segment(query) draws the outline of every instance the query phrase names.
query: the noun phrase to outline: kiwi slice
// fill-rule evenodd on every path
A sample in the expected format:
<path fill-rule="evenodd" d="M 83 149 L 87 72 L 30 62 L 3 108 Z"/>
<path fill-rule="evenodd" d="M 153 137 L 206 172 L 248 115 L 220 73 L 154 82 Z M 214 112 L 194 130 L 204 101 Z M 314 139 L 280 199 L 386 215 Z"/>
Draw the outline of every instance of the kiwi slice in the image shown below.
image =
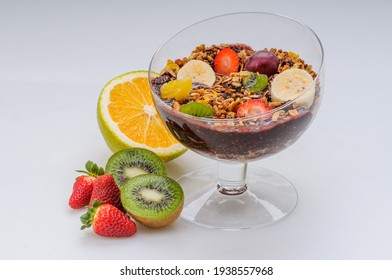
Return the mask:
<path fill-rule="evenodd" d="M 268 85 L 268 76 L 263 74 L 258 74 L 250 72 L 244 71 L 245 72 L 242 82 L 246 89 L 252 90 L 255 92 L 260 92 L 264 90 Z"/>
<path fill-rule="evenodd" d="M 184 200 L 184 194 L 181 186 L 174 180 L 166 176 L 154 174 L 147 174 L 134 177 L 125 183 L 121 191 L 121 200 L 124 208 L 135 220 L 148 227 L 155 228 L 166 226 L 174 222 L 178 217 L 182 211 Z"/>
<path fill-rule="evenodd" d="M 161 158 L 153 152 L 149 150 L 141 148 L 131 148 L 129 149 L 121 150 L 113 154 L 109 159 L 107 163 L 105 168 L 105 172 L 112 175 L 116 183 L 120 189 L 129 179 L 134 177 L 138 175 L 152 173 L 162 175 L 166 175 L 167 173 L 165 164 Z"/>
<path fill-rule="evenodd" d="M 185 104 L 180 107 L 180 112 L 191 115 L 201 117 L 206 117 L 213 116 L 215 113 L 213 109 L 207 105 L 202 103 L 196 102 L 190 102 L 186 104 Z"/>

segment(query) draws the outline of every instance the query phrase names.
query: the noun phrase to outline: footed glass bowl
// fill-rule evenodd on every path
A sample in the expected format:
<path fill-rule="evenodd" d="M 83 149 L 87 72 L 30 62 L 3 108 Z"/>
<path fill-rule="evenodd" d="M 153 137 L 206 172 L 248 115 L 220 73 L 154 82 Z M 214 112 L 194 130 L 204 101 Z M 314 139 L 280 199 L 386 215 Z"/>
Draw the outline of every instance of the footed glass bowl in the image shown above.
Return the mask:
<path fill-rule="evenodd" d="M 183 113 L 175 109 L 165 100 L 160 97 L 160 84 L 150 76 L 150 83 L 157 110 L 171 132 L 183 145 L 195 152 L 217 161 L 217 166 L 195 170 L 177 179 L 184 189 L 185 201 L 181 217 L 190 222 L 207 227 L 229 230 L 251 229 L 271 224 L 285 217 L 295 208 L 297 201 L 297 193 L 292 183 L 280 175 L 262 168 L 248 168 L 248 162 L 268 157 L 285 149 L 297 141 L 309 126 L 316 115 L 322 99 L 324 82 L 323 47 L 317 35 L 306 25 L 287 17 L 268 13 L 250 12 L 227 14 L 211 18 L 192 25 L 180 31 L 165 42 L 155 53 L 150 63 L 149 72 L 161 73 L 168 61 L 189 56 L 194 49 L 202 43 L 206 46 L 226 44 L 235 48 L 242 48 L 245 44 L 256 50 L 276 48 L 298 54 L 315 72 L 313 81 L 299 96 L 267 112 L 249 116 L 222 119 L 209 117 L 198 117 Z M 300 106 L 301 102 L 310 92 L 313 94 L 312 101 L 308 106 Z"/>

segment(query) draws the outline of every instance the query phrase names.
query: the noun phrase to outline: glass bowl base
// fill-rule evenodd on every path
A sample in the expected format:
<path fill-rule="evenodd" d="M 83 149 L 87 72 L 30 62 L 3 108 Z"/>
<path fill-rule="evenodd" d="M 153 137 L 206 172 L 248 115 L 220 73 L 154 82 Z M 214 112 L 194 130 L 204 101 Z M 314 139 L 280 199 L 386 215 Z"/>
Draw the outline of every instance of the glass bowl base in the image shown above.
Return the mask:
<path fill-rule="evenodd" d="M 182 218 L 187 221 L 205 227 L 226 230 L 237 230 L 254 229 L 275 223 L 288 215 L 296 206 L 298 197 L 296 190 L 290 181 L 278 174 L 266 169 L 257 167 L 248 167 L 246 179 L 247 190 L 238 195 L 222 194 L 217 188 L 217 168 L 213 166 L 200 169 L 190 172 L 178 178 L 177 180 L 184 190 L 185 197 L 184 208 L 181 214 Z"/>

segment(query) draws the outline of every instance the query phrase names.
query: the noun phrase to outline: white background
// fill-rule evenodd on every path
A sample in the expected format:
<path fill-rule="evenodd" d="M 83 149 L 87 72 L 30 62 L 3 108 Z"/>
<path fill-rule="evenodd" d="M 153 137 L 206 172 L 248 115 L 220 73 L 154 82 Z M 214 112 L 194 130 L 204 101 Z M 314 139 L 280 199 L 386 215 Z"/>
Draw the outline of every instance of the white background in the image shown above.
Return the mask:
<path fill-rule="evenodd" d="M 392 4 L 388 1 L 281 1 L 72 1 L 0 1 L 0 259 L 392 259 L 392 173 L 391 120 L 392 40 L 390 34 Z M 105 83 L 117 75 L 133 70 L 146 69 L 153 54 L 163 41 L 185 26 L 214 15 L 239 11 L 265 11 L 288 15 L 308 24 L 319 36 L 325 47 L 327 79 L 323 104 L 317 117 L 310 128 L 296 144 L 278 155 L 250 164 L 271 169 L 290 179 L 297 187 L 299 202 L 294 212 L 279 223 L 262 229 L 237 232 L 230 232 L 200 228 L 181 220 L 166 229 L 152 230 L 140 226 L 138 234 L 131 238 L 110 239 L 97 236 L 90 230 L 80 231 L 79 217 L 84 211 L 70 210 L 68 200 L 76 174 L 73 170 L 82 168 L 89 158 L 103 167 L 111 154 L 98 129 L 95 112 L 98 96 Z M 188 171 L 215 163 L 190 152 L 168 164 L 169 176 L 176 177 Z"/>

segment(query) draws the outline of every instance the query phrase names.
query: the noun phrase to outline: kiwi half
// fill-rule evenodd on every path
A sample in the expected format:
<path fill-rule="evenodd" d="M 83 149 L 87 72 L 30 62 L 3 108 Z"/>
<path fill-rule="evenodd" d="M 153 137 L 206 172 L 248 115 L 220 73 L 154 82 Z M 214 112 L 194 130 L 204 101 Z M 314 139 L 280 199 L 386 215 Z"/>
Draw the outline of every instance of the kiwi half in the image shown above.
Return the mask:
<path fill-rule="evenodd" d="M 124 208 L 135 220 L 148 227 L 155 228 L 166 226 L 173 223 L 179 216 L 182 210 L 184 201 L 184 195 L 182 187 L 174 180 L 165 176 L 153 174 L 147 174 L 134 177 L 124 184 L 121 193 L 121 200 Z"/>
<path fill-rule="evenodd" d="M 162 175 L 166 175 L 167 173 L 165 164 L 161 158 L 153 152 L 149 150 L 141 148 L 131 148 L 129 149 L 121 150 L 113 154 L 109 159 L 107 163 L 105 168 L 105 172 L 112 175 L 116 183 L 120 189 L 129 179 L 142 174 L 147 174 L 152 173 Z"/>

